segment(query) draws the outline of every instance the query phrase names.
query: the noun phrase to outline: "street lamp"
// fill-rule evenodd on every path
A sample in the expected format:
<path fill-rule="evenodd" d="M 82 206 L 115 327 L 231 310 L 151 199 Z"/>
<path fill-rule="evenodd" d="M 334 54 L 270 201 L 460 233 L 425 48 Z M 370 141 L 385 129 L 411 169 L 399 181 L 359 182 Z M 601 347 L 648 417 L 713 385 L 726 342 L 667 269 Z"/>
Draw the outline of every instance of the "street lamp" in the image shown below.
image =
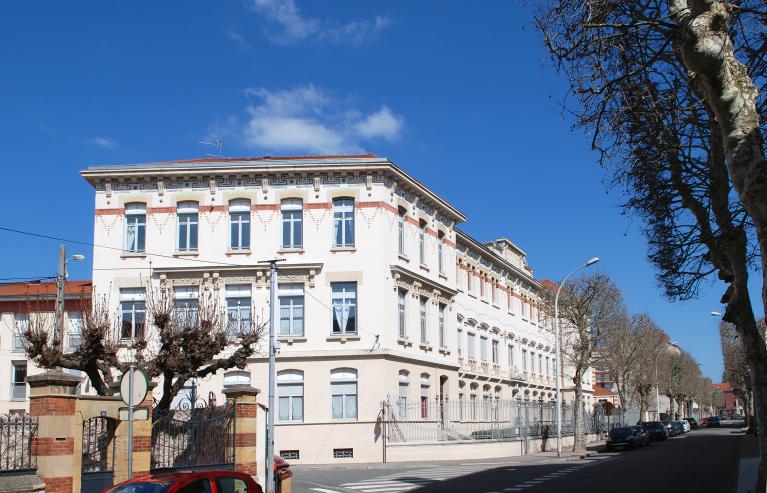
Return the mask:
<path fill-rule="evenodd" d="M 709 315 L 716 317 L 721 317 L 722 315 L 723 314 L 717 311 L 713 311 L 709 313 L 711 314 Z"/>
<path fill-rule="evenodd" d="M 556 382 L 556 411 L 557 433 L 557 457 L 561 457 L 562 448 L 561 443 L 561 389 L 560 381 L 561 377 L 560 362 L 560 338 L 558 308 L 558 299 L 562 288 L 568 278 L 578 271 L 599 262 L 599 257 L 593 257 L 583 264 L 571 271 L 562 281 L 559 285 L 556 292 L 554 304 L 555 334 L 555 356 Z"/>
<path fill-rule="evenodd" d="M 85 256 L 80 254 L 74 254 L 67 259 L 65 245 L 61 245 L 59 251 L 59 267 L 57 275 L 56 303 L 55 304 L 55 316 L 54 341 L 60 341 L 63 334 L 65 299 L 65 283 L 68 276 L 67 271 L 67 265 L 69 261 L 80 262 L 85 260 Z"/>

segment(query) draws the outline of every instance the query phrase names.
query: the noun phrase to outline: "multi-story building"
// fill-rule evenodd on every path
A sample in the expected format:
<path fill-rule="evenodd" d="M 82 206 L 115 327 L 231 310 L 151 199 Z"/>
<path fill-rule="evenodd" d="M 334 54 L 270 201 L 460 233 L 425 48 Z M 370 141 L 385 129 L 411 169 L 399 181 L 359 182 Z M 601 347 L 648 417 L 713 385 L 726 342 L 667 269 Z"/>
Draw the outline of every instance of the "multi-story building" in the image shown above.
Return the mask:
<path fill-rule="evenodd" d="M 28 411 L 29 405 L 26 377 L 43 371 L 27 358 L 25 350 L 25 340 L 23 336 L 32 318 L 33 323 L 41 323 L 40 327 L 49 330 L 53 328 L 56 291 L 56 282 L 36 282 L 34 283 L 13 283 L 0 286 L 0 350 L 3 355 L 3 363 L 0 367 L 0 413 L 4 414 Z M 75 348 L 80 344 L 82 325 L 82 301 L 91 298 L 91 285 L 89 281 L 67 281 L 64 290 L 65 303 L 64 328 L 62 344 L 64 350 Z M 81 372 L 70 372 L 79 376 Z M 83 384 L 83 391 L 89 390 Z"/>
<path fill-rule="evenodd" d="M 108 294 L 121 316 L 121 337 L 128 339 L 145 330 L 145 287 L 148 280 L 155 288 L 172 287 L 177 299 L 186 302 L 204 292 L 218 296 L 228 309 L 230 323 L 268 319 L 270 270 L 263 260 L 278 258 L 278 325 L 276 450 L 300 463 L 326 463 L 351 456 L 361 462 L 381 461 L 382 402 L 419 403 L 425 413 L 430 402 L 462 401 L 471 404 L 499 399 L 553 399 L 555 384 L 552 325 L 537 300 L 539 287 L 521 249 L 505 238 L 484 244 L 456 229 L 467 217 L 391 161 L 372 155 L 192 160 L 131 165 L 90 167 L 81 173 L 95 189 L 93 291 Z M 243 370 L 232 369 L 207 378 L 199 384 L 222 399 L 221 390 L 228 385 L 246 383 L 267 389 L 266 354 L 260 354 Z"/>

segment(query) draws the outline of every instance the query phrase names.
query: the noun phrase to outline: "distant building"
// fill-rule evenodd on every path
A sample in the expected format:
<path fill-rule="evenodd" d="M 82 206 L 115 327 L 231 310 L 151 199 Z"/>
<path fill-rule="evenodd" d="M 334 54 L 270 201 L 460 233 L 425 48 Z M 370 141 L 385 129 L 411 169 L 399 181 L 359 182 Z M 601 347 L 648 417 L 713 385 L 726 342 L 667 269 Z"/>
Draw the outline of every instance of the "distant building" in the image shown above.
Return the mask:
<path fill-rule="evenodd" d="M 23 333 L 28 326 L 30 317 L 45 317 L 47 323 L 52 327 L 54 318 L 56 290 L 56 282 L 39 282 L 35 283 L 16 283 L 0 285 L 0 351 L 3 355 L 0 366 L 0 413 L 23 412 L 28 410 L 28 388 L 25 380 L 28 375 L 33 375 L 42 371 L 26 357 Z M 81 325 L 81 301 L 91 297 L 91 281 L 67 281 L 65 285 L 65 314 L 63 340 L 65 348 L 77 347 L 80 343 Z M 69 372 L 79 376 L 81 372 Z"/>
<path fill-rule="evenodd" d="M 722 392 L 724 399 L 724 407 L 717 409 L 720 415 L 724 415 L 728 416 L 734 414 L 743 414 L 744 410 L 742 401 L 736 395 L 730 383 L 723 383 L 715 384 L 712 386 Z"/>

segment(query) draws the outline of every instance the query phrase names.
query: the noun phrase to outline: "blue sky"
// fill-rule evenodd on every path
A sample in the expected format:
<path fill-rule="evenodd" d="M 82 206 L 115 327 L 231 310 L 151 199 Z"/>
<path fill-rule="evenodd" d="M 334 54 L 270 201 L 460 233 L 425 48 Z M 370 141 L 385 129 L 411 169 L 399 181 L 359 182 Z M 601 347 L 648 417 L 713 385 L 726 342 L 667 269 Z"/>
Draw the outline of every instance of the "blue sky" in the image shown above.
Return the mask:
<path fill-rule="evenodd" d="M 587 257 L 601 256 L 600 267 L 620 285 L 632 312 L 647 311 L 681 345 L 696 357 L 707 375 L 718 381 L 722 368 L 716 320 L 708 312 L 720 309 L 721 285 L 705 286 L 700 299 L 682 304 L 665 301 L 656 283 L 637 220 L 621 215 L 615 206 L 620 197 L 607 193 L 585 136 L 572 130 L 559 105 L 566 86 L 551 68 L 527 13 L 514 2 L 482 2 L 480 8 L 457 2 L 311 2 L 300 0 L 174 1 L 170 2 L 14 2 L 4 5 L 0 23 L 0 95 L 0 160 L 6 182 L 0 197 L 1 225 L 90 241 L 92 237 L 93 192 L 77 172 L 87 165 L 137 162 L 200 157 L 213 150 L 197 143 L 202 138 L 223 137 L 225 156 L 369 151 L 392 159 L 470 216 L 463 229 L 482 241 L 506 235 L 527 251 L 537 277 L 557 279 Z M 50 275 L 56 270 L 57 243 L 0 233 L 0 277 Z M 89 264 L 71 265 L 71 278 L 88 278 Z M 70 247 L 70 252 L 90 253 L 87 248 Z"/>

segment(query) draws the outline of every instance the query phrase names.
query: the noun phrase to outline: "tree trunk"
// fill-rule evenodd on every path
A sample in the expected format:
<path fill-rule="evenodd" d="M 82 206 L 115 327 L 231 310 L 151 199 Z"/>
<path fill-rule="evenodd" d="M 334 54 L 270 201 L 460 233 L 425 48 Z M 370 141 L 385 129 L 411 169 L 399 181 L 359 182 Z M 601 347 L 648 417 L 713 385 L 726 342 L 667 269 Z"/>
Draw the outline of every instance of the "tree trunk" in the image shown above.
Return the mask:
<path fill-rule="evenodd" d="M 648 421 L 647 410 L 647 396 L 639 392 L 639 398 L 640 420 L 642 421 Z"/>
<path fill-rule="evenodd" d="M 585 449 L 583 423 L 583 391 L 580 384 L 581 379 L 580 374 L 577 380 L 578 384 L 575 385 L 575 398 L 573 410 L 574 414 L 574 425 L 573 452 L 577 452 Z"/>

